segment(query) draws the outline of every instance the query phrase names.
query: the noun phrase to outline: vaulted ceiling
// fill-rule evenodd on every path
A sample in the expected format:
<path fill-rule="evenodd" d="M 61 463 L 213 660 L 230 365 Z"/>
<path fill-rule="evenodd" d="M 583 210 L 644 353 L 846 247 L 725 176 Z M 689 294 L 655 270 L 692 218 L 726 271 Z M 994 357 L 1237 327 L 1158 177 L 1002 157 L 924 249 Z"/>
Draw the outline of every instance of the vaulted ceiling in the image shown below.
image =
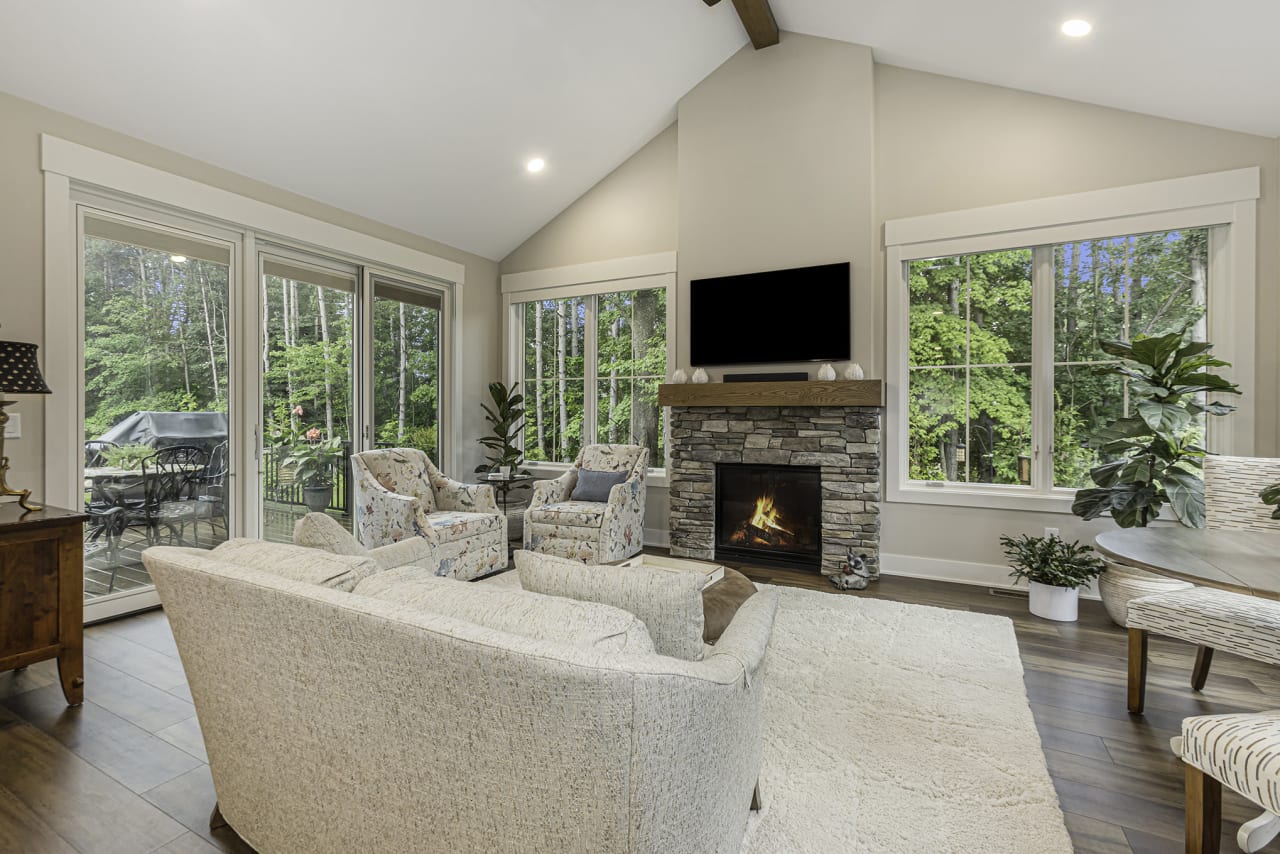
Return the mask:
<path fill-rule="evenodd" d="M 678 98 L 747 42 L 731 3 L 709 7 L 699 0 L 362 0 L 134 0 L 124 4 L 87 0 L 0 0 L 0 89 L 231 170 L 491 258 L 499 259 L 671 122 Z M 878 61 L 1270 136 L 1280 133 L 1280 4 L 1269 0 L 1222 0 L 1210 6 L 1190 0 L 969 0 L 772 0 L 778 24 L 786 30 L 871 45 Z M 1092 18 L 1096 32 L 1085 40 L 1069 41 L 1056 30 L 1065 17 Z M 531 176 L 523 165 L 534 156 L 546 158 L 546 170 Z"/>

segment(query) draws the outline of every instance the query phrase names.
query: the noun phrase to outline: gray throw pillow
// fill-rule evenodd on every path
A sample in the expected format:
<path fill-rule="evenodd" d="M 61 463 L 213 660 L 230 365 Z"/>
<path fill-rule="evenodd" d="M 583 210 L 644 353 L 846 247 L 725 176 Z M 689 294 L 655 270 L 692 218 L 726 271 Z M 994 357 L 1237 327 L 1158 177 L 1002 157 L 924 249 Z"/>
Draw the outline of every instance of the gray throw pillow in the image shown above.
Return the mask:
<path fill-rule="evenodd" d="M 581 469 L 578 473 L 577 481 L 569 500 L 601 503 L 608 501 L 610 491 L 612 487 L 625 481 L 628 476 L 626 472 L 604 472 Z"/>

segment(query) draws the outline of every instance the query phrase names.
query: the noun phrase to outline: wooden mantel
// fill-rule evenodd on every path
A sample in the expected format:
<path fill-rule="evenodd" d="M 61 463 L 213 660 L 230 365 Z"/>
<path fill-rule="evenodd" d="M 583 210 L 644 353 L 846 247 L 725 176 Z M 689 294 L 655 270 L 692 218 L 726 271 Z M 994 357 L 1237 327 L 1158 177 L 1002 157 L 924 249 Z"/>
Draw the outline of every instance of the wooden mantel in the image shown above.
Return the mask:
<path fill-rule="evenodd" d="M 884 405 L 883 380 L 846 380 L 837 381 L 742 382 L 738 383 L 666 384 L 659 385 L 658 402 L 663 406 L 695 407 L 702 406 L 845 406 L 880 407 Z"/>

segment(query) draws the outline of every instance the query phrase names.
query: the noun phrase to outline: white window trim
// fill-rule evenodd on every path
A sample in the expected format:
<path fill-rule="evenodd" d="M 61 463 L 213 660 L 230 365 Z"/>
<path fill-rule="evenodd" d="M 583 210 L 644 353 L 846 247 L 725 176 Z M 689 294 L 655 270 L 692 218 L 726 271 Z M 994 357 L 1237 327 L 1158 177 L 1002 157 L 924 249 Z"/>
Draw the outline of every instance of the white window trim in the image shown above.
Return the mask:
<path fill-rule="evenodd" d="M 79 277 L 78 216 L 79 194 L 89 194 L 108 203 L 107 208 L 165 223 L 175 217 L 234 234 L 240 247 L 233 259 L 233 279 L 242 289 L 247 281 L 257 282 L 258 241 L 349 261 L 365 268 L 367 277 L 378 276 L 443 290 L 440 376 L 445 385 L 440 406 L 442 465 L 456 472 L 461 447 L 462 379 L 452 346 L 459 340 L 466 267 L 459 263 L 45 134 L 41 136 L 41 159 L 44 176 L 45 284 L 45 374 L 56 393 L 45 403 L 45 484 L 49 504 L 78 507 L 83 440 L 79 432 L 83 387 Z M 253 436 L 258 425 L 260 385 L 257 301 L 232 296 L 237 299 L 238 347 L 231 356 L 238 390 L 230 408 L 241 436 Z M 241 535 L 256 536 L 259 516 L 252 489 L 246 489 L 237 521 Z M 257 473 L 257 442 L 241 440 L 236 471 Z M 74 342 L 66 346 L 54 346 L 55 342 Z"/>
<path fill-rule="evenodd" d="M 1052 487 L 1052 448 L 1033 449 L 1033 487 L 908 481 L 908 401 L 906 389 L 909 348 L 909 264 L 912 260 L 1192 227 L 1210 227 L 1209 337 L 1218 356 L 1233 364 L 1229 374 L 1243 392 L 1226 424 L 1211 423 L 1210 448 L 1218 453 L 1252 454 L 1254 441 L 1254 313 L 1256 288 L 1257 200 L 1260 195 L 1260 169 L 1243 169 L 885 222 L 887 346 L 886 498 L 890 502 L 933 504 L 1068 513 L 1076 490 Z M 1040 357 L 1033 381 L 1033 437 L 1052 436 L 1052 404 L 1041 399 L 1052 387 L 1052 361 Z M 1052 336 L 1052 311 L 1037 311 L 1033 320 L 1033 352 L 1045 351 L 1045 336 Z M 1053 300 L 1044 283 L 1032 296 L 1042 305 Z M 1032 264 L 1052 264 L 1047 252 L 1038 250 Z M 1037 281 L 1050 284 L 1051 276 L 1038 275 Z"/>
<path fill-rule="evenodd" d="M 504 325 L 503 344 L 503 362 L 508 383 L 523 382 L 523 325 L 519 310 L 519 304 L 542 299 L 556 299 L 591 296 L 630 290 L 665 288 L 667 333 L 667 365 L 673 365 L 675 360 L 676 298 L 676 252 L 664 252 L 505 275 L 501 277 Z M 523 466 L 539 477 L 555 477 L 572 467 L 571 463 L 533 461 Z M 649 468 L 648 485 L 652 487 L 668 487 L 666 459 Z M 594 318 L 589 309 L 585 323 L 587 339 L 593 339 L 595 333 Z M 586 387 L 593 390 L 595 365 L 587 365 Z M 595 423 L 585 423 L 584 434 L 594 436 Z M 665 431 L 669 414 L 664 407 L 662 414 Z M 589 406 L 587 421 L 594 410 Z"/>

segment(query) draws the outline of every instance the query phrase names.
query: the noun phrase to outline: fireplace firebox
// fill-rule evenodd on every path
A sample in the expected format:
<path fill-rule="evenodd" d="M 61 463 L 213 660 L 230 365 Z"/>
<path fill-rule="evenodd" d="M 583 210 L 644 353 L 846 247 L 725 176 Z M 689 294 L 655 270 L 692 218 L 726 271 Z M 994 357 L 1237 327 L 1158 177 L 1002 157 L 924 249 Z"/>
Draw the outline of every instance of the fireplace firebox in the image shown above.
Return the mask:
<path fill-rule="evenodd" d="M 753 464 L 717 464 L 715 471 L 715 511 L 716 527 L 715 554 L 718 559 L 737 559 L 754 563 L 820 570 L 822 554 L 821 493 L 821 471 L 820 467 Z"/>

